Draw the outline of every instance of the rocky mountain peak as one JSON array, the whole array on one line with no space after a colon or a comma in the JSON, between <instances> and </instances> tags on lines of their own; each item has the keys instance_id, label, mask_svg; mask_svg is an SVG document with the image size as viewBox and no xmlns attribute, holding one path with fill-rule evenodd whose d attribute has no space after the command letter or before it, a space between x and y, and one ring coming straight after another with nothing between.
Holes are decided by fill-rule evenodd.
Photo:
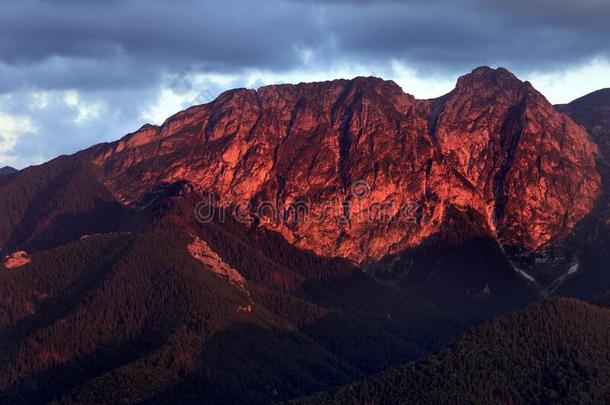
<instances>
[{"instance_id":1,"label":"rocky mountain peak","mask_svg":"<svg viewBox=\"0 0 610 405\"><path fill-rule=\"evenodd\" d=\"M457 97L475 97L481 105L487 103L491 106L499 102L506 102L510 103L521 99L527 95L540 95L529 82L520 80L512 73L504 68L499 68L495 69L486 66L482 66L473 70L471 73L461 76L458 80L455 89L450 93ZM496 102L491 102L497 98Z\"/></svg>"},{"instance_id":2,"label":"rocky mountain peak","mask_svg":"<svg viewBox=\"0 0 610 405\"><path fill-rule=\"evenodd\" d=\"M590 210L601 186L595 163L596 149L583 129L552 107L528 82L522 82L507 70L482 67L460 78L454 90L438 100L418 100L406 93L394 82L362 77L349 80L267 86L256 90L240 89L225 92L209 104L192 107L169 118L161 127L147 126L117 142L97 149L91 160L104 171L107 183L124 202L137 204L143 195L163 184L186 180L202 193L214 193L218 207L246 206L250 220L281 233L291 243L325 256L346 257L356 261L373 260L418 244L441 228L447 207L478 212L494 235L501 243L532 250L563 236ZM295 206L304 207L305 212L295 216ZM272 207L271 213L262 214L259 207Z\"/></svg>"},{"instance_id":3,"label":"rocky mountain peak","mask_svg":"<svg viewBox=\"0 0 610 405\"><path fill-rule=\"evenodd\" d=\"M515 75L503 67L493 68L486 66L481 66L474 69L469 73L460 77L457 82L456 87L460 87L468 84L485 85L489 87L499 84L509 84L518 85L524 83L515 76Z\"/></svg>"}]
</instances>

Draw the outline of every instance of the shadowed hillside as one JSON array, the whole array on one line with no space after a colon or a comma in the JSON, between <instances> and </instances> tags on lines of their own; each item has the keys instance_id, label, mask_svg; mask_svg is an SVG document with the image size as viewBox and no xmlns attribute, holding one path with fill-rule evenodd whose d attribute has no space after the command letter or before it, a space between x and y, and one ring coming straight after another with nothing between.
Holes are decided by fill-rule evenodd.
<instances>
[{"instance_id":1,"label":"shadowed hillside","mask_svg":"<svg viewBox=\"0 0 610 405\"><path fill-rule=\"evenodd\" d=\"M423 360L385 372L332 393L322 394L294 402L304 404L381 404L392 403L415 404L446 403L526 403L539 404L608 403L610 399L610 310L597 307L572 299L553 299L532 305L525 310L496 320L477 329L461 338L454 344Z\"/></svg>"}]
</instances>

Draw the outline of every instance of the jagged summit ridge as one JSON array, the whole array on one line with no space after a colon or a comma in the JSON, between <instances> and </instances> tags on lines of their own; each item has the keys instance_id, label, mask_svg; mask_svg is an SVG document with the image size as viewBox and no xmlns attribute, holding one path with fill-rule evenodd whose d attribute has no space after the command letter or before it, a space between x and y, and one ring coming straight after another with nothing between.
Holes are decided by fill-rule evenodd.
<instances>
[{"instance_id":1,"label":"jagged summit ridge","mask_svg":"<svg viewBox=\"0 0 610 405\"><path fill-rule=\"evenodd\" d=\"M475 210L485 218L483 227L505 244L533 250L566 234L591 208L601 186L595 164L596 148L583 129L557 110L527 82L522 82L507 70L482 67L460 78L454 91L436 100L419 100L404 92L396 83L373 78L268 86L256 90L240 89L225 92L211 103L190 108L171 117L160 127L146 126L115 143L96 148L92 161L103 169L107 184L126 202L133 203L160 184L187 180L202 192L214 192L217 204L224 207L245 203L254 208L263 204L272 204L277 214L260 220L260 224L280 232L288 241L325 256L342 256L356 261L373 260L415 245L439 230L447 207ZM295 203L304 202L310 212L321 212L332 204L331 215L323 221L296 220L285 215ZM418 208L407 216L401 215L405 206ZM371 218L371 208L385 219ZM354 183L365 192L353 194Z\"/></svg>"}]
</instances>

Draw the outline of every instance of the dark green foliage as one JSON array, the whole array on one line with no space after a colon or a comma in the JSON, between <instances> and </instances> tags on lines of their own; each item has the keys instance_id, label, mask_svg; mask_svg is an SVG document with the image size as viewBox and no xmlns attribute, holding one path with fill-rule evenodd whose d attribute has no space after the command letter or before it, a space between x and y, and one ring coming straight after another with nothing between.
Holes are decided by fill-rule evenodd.
<instances>
[{"instance_id":1,"label":"dark green foliage","mask_svg":"<svg viewBox=\"0 0 610 405\"><path fill-rule=\"evenodd\" d=\"M97 169L91 163L83 163L73 157L60 157L41 166L32 166L13 175L0 177L0 254L12 252L17 249L24 249L31 251L57 246L76 239L85 234L105 233L117 230L125 209L102 183Z\"/></svg>"},{"instance_id":2,"label":"dark green foliage","mask_svg":"<svg viewBox=\"0 0 610 405\"><path fill-rule=\"evenodd\" d=\"M45 402L55 398L63 403L137 402L147 400L155 402L193 401L266 403L276 400L285 400L347 383L392 365L402 364L435 349L464 329L462 323L418 300L383 286L345 262L324 259L293 248L275 235L243 231L237 224L194 226L171 204L143 221L135 232L92 236L58 248L34 254L32 264L0 274L3 291L0 372L4 401ZM266 268L274 277L270 279L263 277L241 288L214 274L190 256L186 248L195 233L204 238L230 262L247 275L264 274ZM238 310L251 304L251 313ZM290 276L295 283L282 282Z\"/></svg>"},{"instance_id":3,"label":"dark green foliage","mask_svg":"<svg viewBox=\"0 0 610 405\"><path fill-rule=\"evenodd\" d=\"M397 403L413 404L448 403L543 403L609 403L610 396L610 311L572 299L553 299L532 305L525 310L512 315L500 318L467 334L455 344L428 358L388 371L328 394L321 394L295 402L317 404L333 403L340 404L359 403L374 404Z\"/></svg>"},{"instance_id":4,"label":"dark green foliage","mask_svg":"<svg viewBox=\"0 0 610 405\"><path fill-rule=\"evenodd\" d=\"M0 246L13 250L25 248L32 254L32 263L20 268L0 271L0 403L139 403L266 403L286 400L341 386L391 367L408 363L436 350L463 332L469 323L521 305L531 298L489 240L466 244L458 237L464 223L460 217L452 226L462 250L446 244L433 245L408 257L417 260L419 270L411 273L419 289L410 290L405 283L395 289L381 283L345 260L328 259L293 247L278 234L239 223L229 216L202 225L195 218L194 208L199 198L183 184L169 184L153 192L136 208L122 207L100 180L97 168L68 157L0 179ZM186 247L197 237L203 240L226 262L247 278L247 284L238 287L191 257ZM477 296L493 274L492 299ZM564 372L580 372L579 363L567 362ZM430 267L437 276L448 277L443 284L427 275ZM531 342L533 348L548 337L543 328L539 339ZM506 386L498 391L497 399L508 393ZM476 224L477 218L468 218L467 225ZM464 294L463 286L477 286ZM422 294L424 286L433 294ZM512 287L524 295L513 295ZM438 372L450 372L448 365ZM539 333L527 328L523 333ZM470 260L476 252L479 261Z\"/></svg>"},{"instance_id":5,"label":"dark green foliage","mask_svg":"<svg viewBox=\"0 0 610 405\"><path fill-rule=\"evenodd\" d=\"M31 265L1 275L6 286L22 284L14 296L33 314L25 316L19 306L4 308L9 326L2 329L3 343L1 361L0 382L9 398L43 401L106 370L111 370L127 361L134 360L155 349L182 328L187 327L204 336L231 321L237 308L245 299L242 293L201 268L185 251L187 240L177 232L156 232L137 236L97 237L35 256ZM39 297L35 302L29 302L33 297Z\"/></svg>"}]
</instances>

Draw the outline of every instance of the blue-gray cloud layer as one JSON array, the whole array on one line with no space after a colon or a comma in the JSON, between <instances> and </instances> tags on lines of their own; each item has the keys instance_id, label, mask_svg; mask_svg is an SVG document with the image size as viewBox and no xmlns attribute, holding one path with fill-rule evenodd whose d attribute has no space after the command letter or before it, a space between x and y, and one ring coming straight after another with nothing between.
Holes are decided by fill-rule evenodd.
<instances>
[{"instance_id":1,"label":"blue-gray cloud layer","mask_svg":"<svg viewBox=\"0 0 610 405\"><path fill-rule=\"evenodd\" d=\"M306 65L319 67L344 62L374 65L398 61L425 74L429 72L453 75L483 64L504 65L522 72L565 69L595 57L606 58L610 55L610 2L603 0L404 0L346 0L328 1L306 0L216 0L112 0L108 1L46 0L4 0L0 12L0 95L11 96L4 104L4 114L36 114L40 130L35 138L21 139L15 147L15 154L31 153L36 145L48 154L67 152L102 139L115 139L127 125L135 125L143 108L153 103L166 74L195 71L239 74L248 68L279 72L303 68L305 55L310 55ZM83 98L105 99L110 109L98 120L79 125L61 120L63 106L57 103L43 111L24 107L29 93L36 91L61 91L77 89Z\"/></svg>"}]
</instances>

